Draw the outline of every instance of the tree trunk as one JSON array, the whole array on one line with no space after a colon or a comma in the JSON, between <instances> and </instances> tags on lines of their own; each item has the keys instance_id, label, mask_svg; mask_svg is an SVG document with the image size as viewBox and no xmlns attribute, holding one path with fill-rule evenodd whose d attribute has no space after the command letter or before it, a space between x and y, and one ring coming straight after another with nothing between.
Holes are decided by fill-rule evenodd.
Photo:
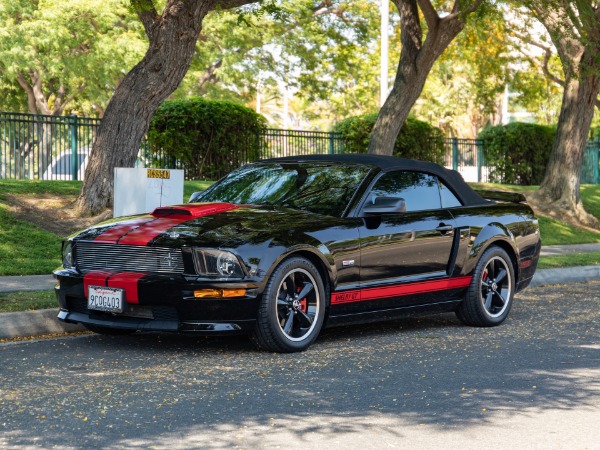
<instances>
[{"instance_id":1,"label":"tree trunk","mask_svg":"<svg viewBox=\"0 0 600 450\"><path fill-rule=\"evenodd\" d=\"M403 76L396 76L393 87L384 104L380 110L378 118L371 133L368 152L372 154L392 155L395 143L401 128L408 116L414 104L419 97L422 91L433 62L428 68L416 68L416 62L403 62L402 58L398 68L398 73L403 73Z\"/></svg>"},{"instance_id":2,"label":"tree trunk","mask_svg":"<svg viewBox=\"0 0 600 450\"><path fill-rule=\"evenodd\" d=\"M217 6L225 8L237 6L252 2L247 0L169 0L160 16L156 13L151 0L132 0L132 4L136 7L150 41L149 47L144 57L123 79L115 91L107 107L95 139L86 172L82 192L78 198L77 205L81 213L88 215L98 214L112 205L113 191L113 173L115 167L133 167L142 140L148 128L152 116L163 101L176 89L187 72L196 49L196 45L201 29L202 20L209 11Z\"/></svg>"},{"instance_id":3,"label":"tree trunk","mask_svg":"<svg viewBox=\"0 0 600 450\"><path fill-rule=\"evenodd\" d=\"M392 155L395 143L401 128L414 104L419 97L434 63L458 34L464 28L466 16L478 7L479 1L471 2L467 9L460 10L460 0L456 1L451 13L441 19L429 0L393 0L400 14L401 26L401 38L402 48L394 85L389 95L381 109L377 120L372 130L369 143L368 153L386 155ZM421 25L417 3L421 8L422 13L426 20L428 28L427 35L423 43Z\"/></svg>"},{"instance_id":4,"label":"tree trunk","mask_svg":"<svg viewBox=\"0 0 600 450\"><path fill-rule=\"evenodd\" d=\"M584 210L580 197L580 174L590 126L594 113L596 100L600 87L600 79L596 76L589 76L580 78L573 76L566 80L557 130L548 166L539 190L535 195L547 204L551 204L565 214L568 214L589 225L597 224L597 220Z\"/></svg>"}]
</instances>

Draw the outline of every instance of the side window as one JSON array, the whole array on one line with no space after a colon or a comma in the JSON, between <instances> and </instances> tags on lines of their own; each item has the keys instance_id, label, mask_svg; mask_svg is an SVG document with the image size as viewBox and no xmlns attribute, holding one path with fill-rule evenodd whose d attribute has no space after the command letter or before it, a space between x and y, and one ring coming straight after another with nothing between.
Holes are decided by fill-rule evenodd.
<instances>
[{"instance_id":1,"label":"side window","mask_svg":"<svg viewBox=\"0 0 600 450\"><path fill-rule=\"evenodd\" d=\"M374 199L379 196L384 197L400 197L404 199L406 204L406 211L415 211L435 209L441 209L441 204L439 186L437 177L421 172L398 171L385 173L376 183L372 189L370 201L374 202Z\"/></svg>"},{"instance_id":2,"label":"side window","mask_svg":"<svg viewBox=\"0 0 600 450\"><path fill-rule=\"evenodd\" d=\"M462 206L462 204L452 192L445 184L440 181L439 186L440 184L440 191L442 206L444 208L450 208L455 207Z\"/></svg>"}]
</instances>

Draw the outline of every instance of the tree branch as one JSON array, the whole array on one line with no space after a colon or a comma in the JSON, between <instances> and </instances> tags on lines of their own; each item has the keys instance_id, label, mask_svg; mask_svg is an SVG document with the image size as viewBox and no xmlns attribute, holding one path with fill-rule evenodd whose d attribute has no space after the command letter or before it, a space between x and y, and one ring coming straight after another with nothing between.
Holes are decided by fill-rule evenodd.
<instances>
[{"instance_id":1,"label":"tree branch","mask_svg":"<svg viewBox=\"0 0 600 450\"><path fill-rule=\"evenodd\" d=\"M30 77L32 81L32 88L36 103L37 109L43 114L47 115L51 115L51 112L48 106L47 100L44 95L42 87L42 78L39 73L37 69L30 72Z\"/></svg>"},{"instance_id":2,"label":"tree branch","mask_svg":"<svg viewBox=\"0 0 600 450\"><path fill-rule=\"evenodd\" d=\"M138 16L144 27L146 34L151 41L154 36L154 28L157 22L159 16L156 10L153 0L131 0L131 4L134 10Z\"/></svg>"},{"instance_id":3,"label":"tree branch","mask_svg":"<svg viewBox=\"0 0 600 450\"><path fill-rule=\"evenodd\" d=\"M212 7L210 8L211 10L218 9L229 9L239 7L253 2L246 0L215 0ZM255 0L256 3L259 0Z\"/></svg>"},{"instance_id":4,"label":"tree branch","mask_svg":"<svg viewBox=\"0 0 600 450\"><path fill-rule=\"evenodd\" d=\"M429 0L416 0L421 10L426 21L428 28L432 29L436 28L438 23L440 19L438 13L434 8Z\"/></svg>"},{"instance_id":5,"label":"tree branch","mask_svg":"<svg viewBox=\"0 0 600 450\"><path fill-rule=\"evenodd\" d=\"M220 58L212 64L207 68L206 68L204 72L198 79L198 86L201 88L207 82L215 80L216 76L215 75L216 70L221 67L223 60L224 59Z\"/></svg>"},{"instance_id":6,"label":"tree branch","mask_svg":"<svg viewBox=\"0 0 600 450\"><path fill-rule=\"evenodd\" d=\"M61 111L56 114L62 114L67 104L74 100L76 96L80 94L82 92L88 87L87 83L84 83L79 85L75 92L74 92L65 99L61 106Z\"/></svg>"},{"instance_id":7,"label":"tree branch","mask_svg":"<svg viewBox=\"0 0 600 450\"><path fill-rule=\"evenodd\" d=\"M544 74L548 78L552 81L556 83L564 88L566 83L562 79L550 72L549 66L549 62L552 55L552 48L549 46L541 43L530 38L529 36L523 35L517 32L513 31L514 35L521 40L526 43L540 49L544 52L544 57L541 69ZM537 65L537 64L534 58L527 54L521 49L518 49L522 54L527 57L532 64Z\"/></svg>"},{"instance_id":8,"label":"tree branch","mask_svg":"<svg viewBox=\"0 0 600 450\"><path fill-rule=\"evenodd\" d=\"M17 80L20 86L24 89L27 94L28 100L28 105L29 111L33 114L37 114L38 110L36 102L34 93L32 88L27 82L24 75L20 72L17 76Z\"/></svg>"},{"instance_id":9,"label":"tree branch","mask_svg":"<svg viewBox=\"0 0 600 450\"><path fill-rule=\"evenodd\" d=\"M566 82L557 76L550 72L549 65L549 61L552 55L551 51L548 47L545 51L544 57L542 65L542 70L545 76L557 84L564 88Z\"/></svg>"}]
</instances>

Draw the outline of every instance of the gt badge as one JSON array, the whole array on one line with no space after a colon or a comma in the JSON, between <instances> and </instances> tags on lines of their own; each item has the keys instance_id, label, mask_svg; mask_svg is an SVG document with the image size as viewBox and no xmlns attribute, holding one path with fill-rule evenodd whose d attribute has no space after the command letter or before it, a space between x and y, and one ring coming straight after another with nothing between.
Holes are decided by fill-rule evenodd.
<instances>
[{"instance_id":1,"label":"gt badge","mask_svg":"<svg viewBox=\"0 0 600 450\"><path fill-rule=\"evenodd\" d=\"M342 262L342 266L345 267L350 267L355 265L355 260L343 260Z\"/></svg>"}]
</instances>

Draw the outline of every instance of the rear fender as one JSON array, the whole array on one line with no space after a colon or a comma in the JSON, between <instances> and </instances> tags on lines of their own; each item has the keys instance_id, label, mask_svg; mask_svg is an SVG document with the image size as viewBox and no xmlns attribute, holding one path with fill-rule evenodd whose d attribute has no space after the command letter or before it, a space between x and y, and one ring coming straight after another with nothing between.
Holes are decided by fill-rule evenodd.
<instances>
[{"instance_id":1,"label":"rear fender","mask_svg":"<svg viewBox=\"0 0 600 450\"><path fill-rule=\"evenodd\" d=\"M511 231L507 227L500 223L493 223L486 226L476 235L470 247L464 267L464 273L469 274L473 272L477 263L482 255L490 246L495 245L504 249L511 258L517 280L519 279L518 266L517 262L519 257L519 253L515 237Z\"/></svg>"}]
</instances>

